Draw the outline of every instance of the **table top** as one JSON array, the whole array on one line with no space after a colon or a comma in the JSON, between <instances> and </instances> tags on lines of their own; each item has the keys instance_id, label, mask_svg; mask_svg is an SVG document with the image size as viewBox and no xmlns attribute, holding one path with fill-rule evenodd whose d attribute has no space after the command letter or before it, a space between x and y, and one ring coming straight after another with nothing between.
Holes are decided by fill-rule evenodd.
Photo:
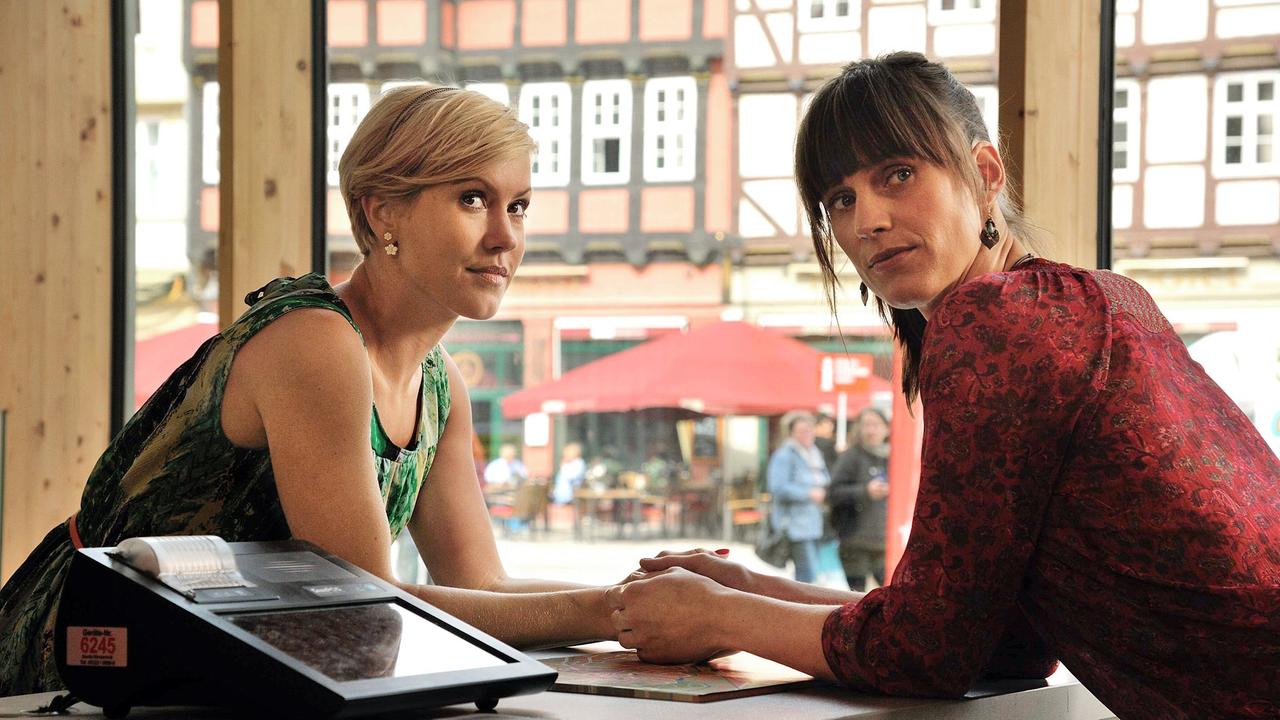
<instances>
[{"instance_id":1,"label":"table top","mask_svg":"<svg viewBox=\"0 0 1280 720\"><path fill-rule=\"evenodd\" d=\"M974 699L952 701L887 697L861 694L833 686L818 686L701 704L555 692L503 699L494 713L479 713L473 705L458 705L425 711L418 718L487 717L576 720L581 719L634 720L660 718L675 720L711 720L727 718L734 720L933 720L1108 720L1114 716L1064 669L1049 679L1047 686ZM188 708L136 708L128 717L206 720L236 720L248 716L227 710ZM0 718L15 717L48 703L57 693L0 698ZM81 704L74 707L69 717L92 719L103 718L98 709Z\"/></svg>"}]
</instances>

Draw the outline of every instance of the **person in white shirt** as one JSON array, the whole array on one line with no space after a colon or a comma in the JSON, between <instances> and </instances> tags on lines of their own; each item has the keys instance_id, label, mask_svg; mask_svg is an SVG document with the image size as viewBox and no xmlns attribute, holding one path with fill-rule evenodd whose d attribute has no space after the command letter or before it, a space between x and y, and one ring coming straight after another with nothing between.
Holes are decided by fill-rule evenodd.
<instances>
[{"instance_id":1,"label":"person in white shirt","mask_svg":"<svg viewBox=\"0 0 1280 720\"><path fill-rule=\"evenodd\" d=\"M565 445L561 463L556 475L551 497L553 503L562 505L571 503L576 490L584 481L586 470L586 464L582 456L582 446L574 441Z\"/></svg>"},{"instance_id":2,"label":"person in white shirt","mask_svg":"<svg viewBox=\"0 0 1280 720\"><path fill-rule=\"evenodd\" d=\"M489 463L486 467L484 477L487 490L505 487L513 487L529 477L527 471L521 460L517 458L517 448L512 444L503 444L500 449L499 457Z\"/></svg>"}]
</instances>

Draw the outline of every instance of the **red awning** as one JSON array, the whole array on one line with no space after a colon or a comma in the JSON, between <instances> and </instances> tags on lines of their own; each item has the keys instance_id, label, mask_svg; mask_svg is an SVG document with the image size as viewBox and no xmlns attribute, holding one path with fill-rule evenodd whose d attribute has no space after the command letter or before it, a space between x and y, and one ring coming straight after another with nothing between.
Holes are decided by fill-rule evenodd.
<instances>
[{"instance_id":1,"label":"red awning","mask_svg":"<svg viewBox=\"0 0 1280 720\"><path fill-rule=\"evenodd\" d=\"M819 391L821 352L795 339L743 322L719 322L687 332L666 336L600 359L564 374L557 380L513 393L501 401L504 416L515 419L537 412L572 414L591 412L617 412L651 408L681 408L709 415L777 415L796 409L835 411L837 393ZM871 393L890 390L889 382L872 375L869 392L848 397L850 412L869 403Z\"/></svg>"}]
</instances>

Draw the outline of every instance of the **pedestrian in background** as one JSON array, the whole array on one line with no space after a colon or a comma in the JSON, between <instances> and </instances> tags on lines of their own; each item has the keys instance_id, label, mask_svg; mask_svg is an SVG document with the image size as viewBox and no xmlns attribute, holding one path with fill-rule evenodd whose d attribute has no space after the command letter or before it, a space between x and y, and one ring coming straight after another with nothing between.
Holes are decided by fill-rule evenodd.
<instances>
[{"instance_id":1,"label":"pedestrian in background","mask_svg":"<svg viewBox=\"0 0 1280 720\"><path fill-rule=\"evenodd\" d=\"M559 505L564 505L572 502L575 492L583 483L586 473L586 463L582 456L582 446L574 441L564 445L560 466L555 477L551 498L552 502Z\"/></svg>"},{"instance_id":2,"label":"pedestrian in background","mask_svg":"<svg viewBox=\"0 0 1280 720\"><path fill-rule=\"evenodd\" d=\"M788 434L788 439L772 454L767 471L767 486L772 497L771 522L785 533L791 544L792 559L795 564L795 580L802 582L811 582L816 578L817 555L817 542L823 535L823 510L829 476L822 454L815 444L814 417L807 412L795 411L783 416L781 424Z\"/></svg>"},{"instance_id":3,"label":"pedestrian in background","mask_svg":"<svg viewBox=\"0 0 1280 720\"><path fill-rule=\"evenodd\" d=\"M837 461L839 453L835 437L836 429L836 424L834 419L828 415L820 413L816 416L814 425L815 439L815 444L821 453L829 475L832 472Z\"/></svg>"},{"instance_id":4,"label":"pedestrian in background","mask_svg":"<svg viewBox=\"0 0 1280 720\"><path fill-rule=\"evenodd\" d=\"M523 463L517 456L517 447L513 444L508 443L501 446L499 457L489 463L485 470L484 477L487 490L504 489L514 488L529 476Z\"/></svg>"},{"instance_id":5,"label":"pedestrian in background","mask_svg":"<svg viewBox=\"0 0 1280 720\"><path fill-rule=\"evenodd\" d=\"M873 575L877 586L884 584L887 505L889 490L887 471L889 427L886 417L880 410L868 406L858 414L853 428L851 445L838 459L832 472L830 491L828 495L832 523L840 542L840 557L850 589L861 592L865 589L867 574Z\"/></svg>"}]
</instances>

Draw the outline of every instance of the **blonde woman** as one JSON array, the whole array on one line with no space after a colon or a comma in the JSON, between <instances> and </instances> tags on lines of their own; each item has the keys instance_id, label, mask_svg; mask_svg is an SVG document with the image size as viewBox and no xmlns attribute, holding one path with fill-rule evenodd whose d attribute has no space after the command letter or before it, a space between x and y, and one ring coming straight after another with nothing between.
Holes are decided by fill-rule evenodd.
<instances>
[{"instance_id":1,"label":"blonde woman","mask_svg":"<svg viewBox=\"0 0 1280 720\"><path fill-rule=\"evenodd\" d=\"M132 535L217 534L230 541L305 539L393 583L389 546L403 528L409 528L436 585L401 587L508 642L525 645L614 637L600 589L508 577L499 559L472 461L470 402L464 384L440 340L458 317L485 319L493 316L523 256L525 212L529 205L532 139L509 109L474 92L424 85L390 91L358 127L340 163L341 188L363 260L347 283L332 288L320 274L277 279L245 299L251 307L234 324L204 344L114 438L87 481L79 512L53 530L0 592L0 696L51 690L60 686L53 662L53 622L66 565L76 546L111 546Z\"/></svg>"}]
</instances>

